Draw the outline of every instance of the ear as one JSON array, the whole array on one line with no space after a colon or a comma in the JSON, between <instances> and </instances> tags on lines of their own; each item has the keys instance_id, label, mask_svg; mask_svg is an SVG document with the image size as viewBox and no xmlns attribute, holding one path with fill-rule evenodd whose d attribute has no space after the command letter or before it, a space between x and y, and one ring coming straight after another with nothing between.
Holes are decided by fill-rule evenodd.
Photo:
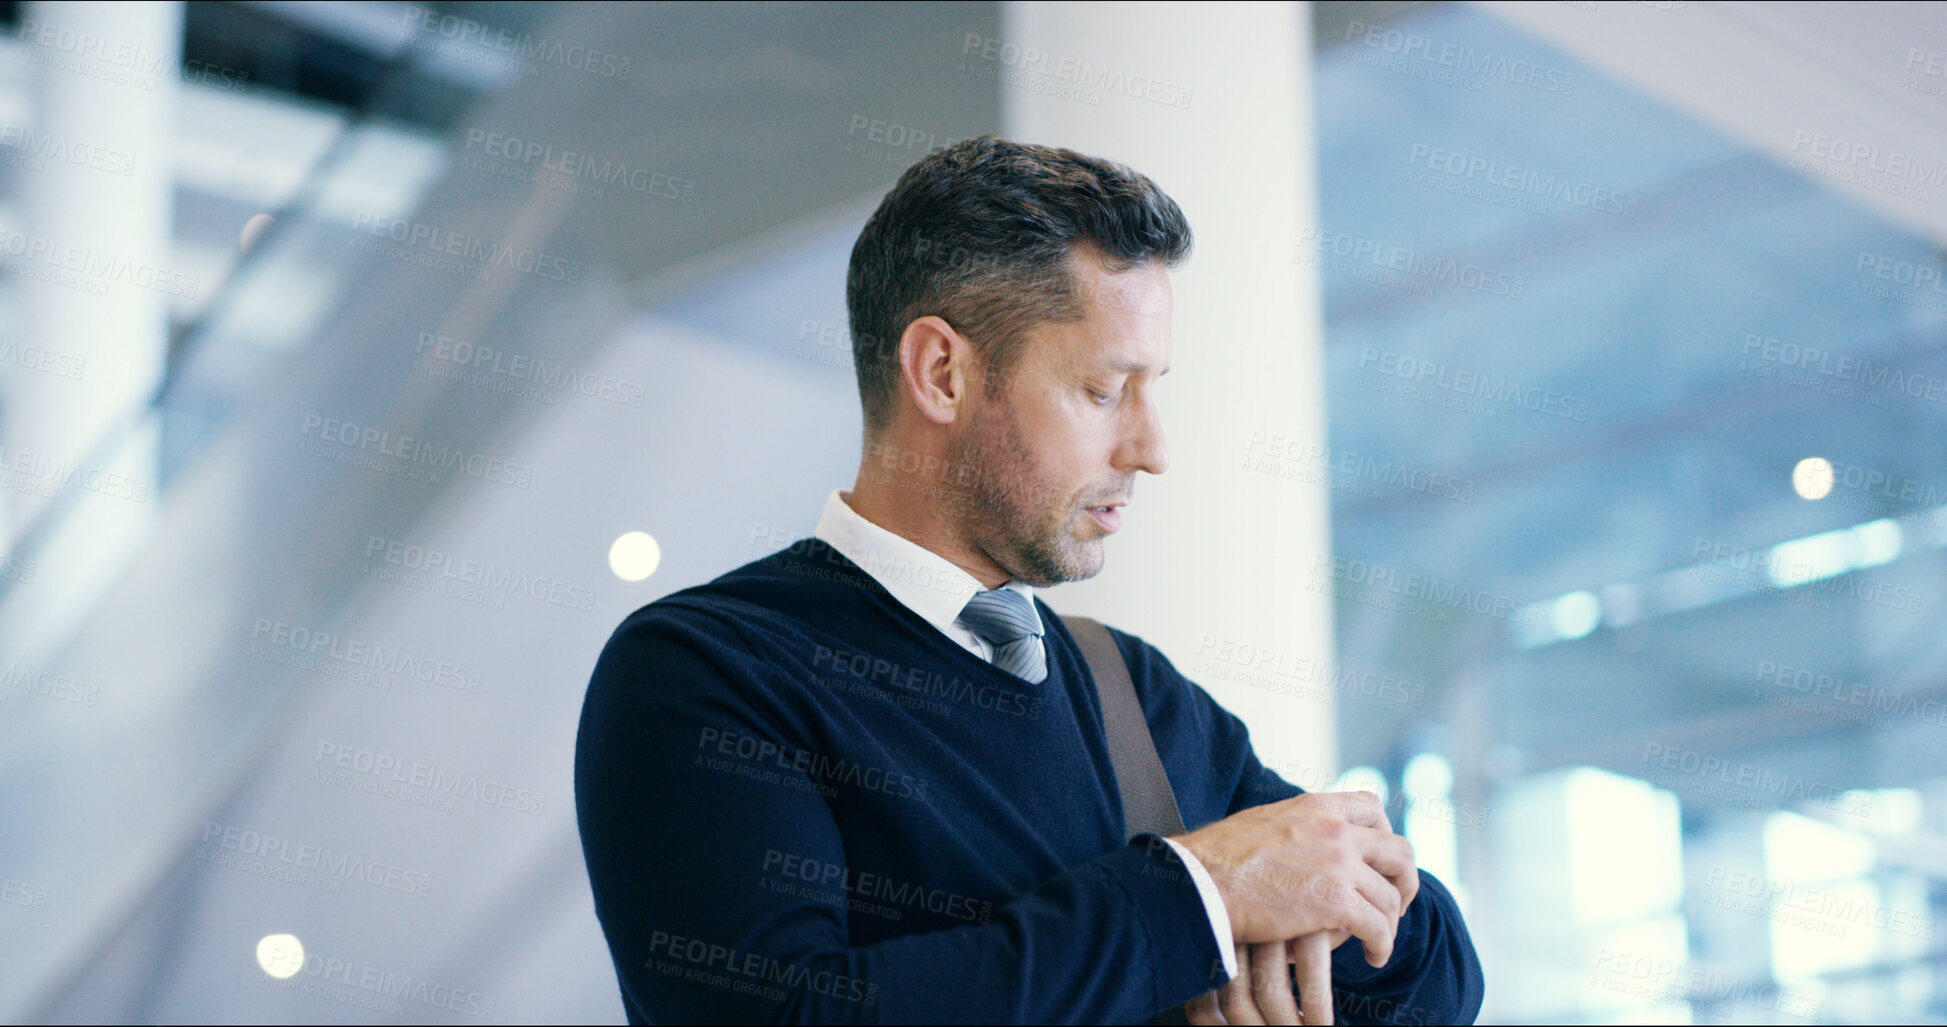
<instances>
[{"instance_id":1,"label":"ear","mask_svg":"<svg viewBox=\"0 0 1947 1027\"><path fill-rule=\"evenodd\" d=\"M902 388L923 418L937 424L950 424L970 400L971 368L977 358L970 342L941 317L929 315L909 323L900 339L899 356Z\"/></svg>"}]
</instances>

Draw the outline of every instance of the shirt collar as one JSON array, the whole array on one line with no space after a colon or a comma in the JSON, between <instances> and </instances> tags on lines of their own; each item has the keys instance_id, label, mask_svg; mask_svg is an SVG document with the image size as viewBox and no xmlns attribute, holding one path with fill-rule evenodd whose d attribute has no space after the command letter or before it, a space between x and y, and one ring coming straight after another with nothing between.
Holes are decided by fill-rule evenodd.
<instances>
[{"instance_id":1,"label":"shirt collar","mask_svg":"<svg viewBox=\"0 0 1947 1027\"><path fill-rule=\"evenodd\" d=\"M942 556L866 519L848 504L849 491L835 488L829 497L813 536L827 543L880 583L894 598L943 631L953 625L969 600L985 588L978 580ZM1000 586L1023 594L1033 610L1033 587L1014 580Z\"/></svg>"}]
</instances>

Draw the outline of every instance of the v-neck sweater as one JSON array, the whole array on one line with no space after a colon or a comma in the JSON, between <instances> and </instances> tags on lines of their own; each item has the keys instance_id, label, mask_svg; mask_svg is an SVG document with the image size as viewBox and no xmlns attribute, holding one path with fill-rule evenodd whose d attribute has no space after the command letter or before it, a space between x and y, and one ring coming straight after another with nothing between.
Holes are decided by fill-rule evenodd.
<instances>
[{"instance_id":1,"label":"v-neck sweater","mask_svg":"<svg viewBox=\"0 0 1947 1027\"><path fill-rule=\"evenodd\" d=\"M1137 1022L1221 984L1225 975L1201 897L1180 859L1156 836L1122 839L1123 815L1093 680L1073 636L1039 597L1049 677L1033 685L990 664L946 637L831 546L814 538L643 607L621 623L599 657L583 707L575 766L577 813L592 890L631 1022ZM1256 759L1244 725L1139 638L1109 629L1127 664L1188 829L1300 792ZM1355 938L1333 955L1341 1022L1458 1022L1478 1013L1481 971L1456 906L1440 883L1423 873L1420 894L1401 921L1395 954L1385 969L1368 967Z\"/></svg>"}]
</instances>

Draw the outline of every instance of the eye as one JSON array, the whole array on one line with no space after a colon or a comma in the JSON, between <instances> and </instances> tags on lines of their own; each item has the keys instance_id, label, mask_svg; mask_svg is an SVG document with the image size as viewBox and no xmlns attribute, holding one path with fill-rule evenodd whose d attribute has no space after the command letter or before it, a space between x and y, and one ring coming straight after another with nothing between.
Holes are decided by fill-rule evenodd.
<instances>
[{"instance_id":1,"label":"eye","mask_svg":"<svg viewBox=\"0 0 1947 1027\"><path fill-rule=\"evenodd\" d=\"M1104 394L1091 387L1087 390L1092 402L1096 405L1105 407L1113 403L1117 397L1113 394Z\"/></svg>"}]
</instances>

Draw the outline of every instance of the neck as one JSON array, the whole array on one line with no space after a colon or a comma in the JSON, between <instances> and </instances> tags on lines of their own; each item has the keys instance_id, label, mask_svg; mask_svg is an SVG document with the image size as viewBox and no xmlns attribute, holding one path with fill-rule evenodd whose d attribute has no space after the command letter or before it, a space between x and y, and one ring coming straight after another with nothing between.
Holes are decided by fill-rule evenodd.
<instances>
[{"instance_id":1,"label":"neck","mask_svg":"<svg viewBox=\"0 0 1947 1027\"><path fill-rule=\"evenodd\" d=\"M945 467L945 461L937 454L891 444L867 443L867 452L854 485L844 499L853 510L867 520L946 559L980 582L983 588L992 589L1007 583L1013 577L986 555L964 541L953 519L940 503L927 500L939 486L924 479L924 475L906 473L895 466L905 461L895 460L892 469L874 461L870 454L879 451L918 454L920 467Z\"/></svg>"}]
</instances>

